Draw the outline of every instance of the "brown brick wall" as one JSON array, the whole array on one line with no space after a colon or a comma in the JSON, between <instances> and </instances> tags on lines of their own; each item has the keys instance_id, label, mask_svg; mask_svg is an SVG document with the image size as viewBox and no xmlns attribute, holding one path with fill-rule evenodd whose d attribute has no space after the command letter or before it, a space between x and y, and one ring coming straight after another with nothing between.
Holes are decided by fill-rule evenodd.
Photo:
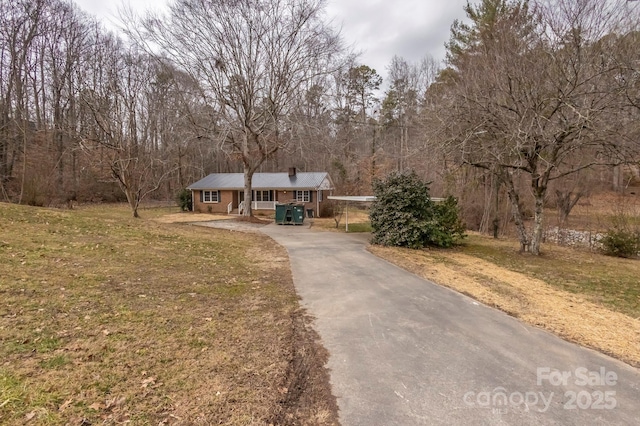
<instances>
[{"instance_id":1,"label":"brown brick wall","mask_svg":"<svg viewBox=\"0 0 640 426\"><path fill-rule=\"evenodd\" d=\"M288 191L277 191L276 200L280 203L288 203L292 202L297 203L293 196L294 191ZM312 202L304 203L305 207L305 218L306 216L306 210L311 208L314 212L314 216L317 217L319 216L319 211L317 211L318 206L317 199L318 196L317 191L312 191ZM329 195L329 191L323 191L323 200L319 203L320 207L320 210L322 210L322 206L326 199L327 195Z\"/></svg>"},{"instance_id":2,"label":"brown brick wall","mask_svg":"<svg viewBox=\"0 0 640 426\"><path fill-rule=\"evenodd\" d=\"M220 202L217 203L203 202L200 201L200 191L193 191L194 211L202 213L227 213L227 206L233 199L233 193L236 191L228 191L220 190Z\"/></svg>"},{"instance_id":3,"label":"brown brick wall","mask_svg":"<svg viewBox=\"0 0 640 426\"><path fill-rule=\"evenodd\" d=\"M285 203L294 202L293 197L293 191L275 191L275 200L279 203Z\"/></svg>"}]
</instances>

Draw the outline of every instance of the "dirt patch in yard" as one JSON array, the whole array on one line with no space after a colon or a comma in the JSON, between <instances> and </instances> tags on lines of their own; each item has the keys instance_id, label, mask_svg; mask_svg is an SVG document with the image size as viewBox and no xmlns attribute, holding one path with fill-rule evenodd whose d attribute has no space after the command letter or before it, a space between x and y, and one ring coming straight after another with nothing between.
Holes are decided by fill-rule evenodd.
<instances>
[{"instance_id":1,"label":"dirt patch in yard","mask_svg":"<svg viewBox=\"0 0 640 426\"><path fill-rule=\"evenodd\" d=\"M312 327L313 319L300 310L294 314L292 319L293 329L291 336L291 344L292 352L287 372L287 379L283 386L279 389L282 394L278 401L279 405L268 423L276 425L338 425L338 408L336 398L332 395L328 372L325 366L329 355L325 348L319 344L320 338Z\"/></svg>"},{"instance_id":2,"label":"dirt patch in yard","mask_svg":"<svg viewBox=\"0 0 640 426\"><path fill-rule=\"evenodd\" d=\"M168 214L153 219L158 222L167 224L172 223L206 222L210 221L223 220L229 220L231 216L200 213L184 212Z\"/></svg>"},{"instance_id":3,"label":"dirt patch in yard","mask_svg":"<svg viewBox=\"0 0 640 426\"><path fill-rule=\"evenodd\" d=\"M592 301L585 295L561 290L539 279L499 266L492 262L456 251L427 250L414 250L376 246L371 246L369 251L424 278L466 294L490 306L494 306L527 323L550 331L568 340L597 350L622 360L636 367L640 367L640 320L610 309Z\"/></svg>"},{"instance_id":4,"label":"dirt patch in yard","mask_svg":"<svg viewBox=\"0 0 640 426\"><path fill-rule=\"evenodd\" d=\"M266 218L261 218L254 216L239 216L234 219L239 222L244 222L258 224L264 224L264 225L268 224L273 223L273 220L270 220Z\"/></svg>"}]
</instances>

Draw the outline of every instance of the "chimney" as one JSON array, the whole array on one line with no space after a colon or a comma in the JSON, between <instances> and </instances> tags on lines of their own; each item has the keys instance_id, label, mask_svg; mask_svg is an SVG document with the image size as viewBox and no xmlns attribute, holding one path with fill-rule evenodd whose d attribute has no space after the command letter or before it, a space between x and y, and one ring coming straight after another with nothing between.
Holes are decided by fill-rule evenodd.
<instances>
[{"instance_id":1,"label":"chimney","mask_svg":"<svg viewBox=\"0 0 640 426\"><path fill-rule=\"evenodd\" d=\"M296 168L294 167L290 167L288 170L288 176L291 178L296 176Z\"/></svg>"}]
</instances>

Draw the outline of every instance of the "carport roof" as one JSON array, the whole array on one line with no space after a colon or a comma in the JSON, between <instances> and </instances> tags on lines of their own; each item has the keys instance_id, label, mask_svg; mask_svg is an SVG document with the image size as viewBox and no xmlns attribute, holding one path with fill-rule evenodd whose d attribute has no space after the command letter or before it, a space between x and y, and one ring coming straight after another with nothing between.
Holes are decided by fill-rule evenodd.
<instances>
[{"instance_id":1,"label":"carport roof","mask_svg":"<svg viewBox=\"0 0 640 426\"><path fill-rule=\"evenodd\" d=\"M377 200L376 196L328 196L328 199L340 201L344 201L365 202L373 202ZM441 202L445 200L444 198L430 197L431 201L436 202Z\"/></svg>"},{"instance_id":2,"label":"carport roof","mask_svg":"<svg viewBox=\"0 0 640 426\"><path fill-rule=\"evenodd\" d=\"M377 200L375 196L328 196L328 199L342 201L368 202L372 202Z\"/></svg>"}]
</instances>

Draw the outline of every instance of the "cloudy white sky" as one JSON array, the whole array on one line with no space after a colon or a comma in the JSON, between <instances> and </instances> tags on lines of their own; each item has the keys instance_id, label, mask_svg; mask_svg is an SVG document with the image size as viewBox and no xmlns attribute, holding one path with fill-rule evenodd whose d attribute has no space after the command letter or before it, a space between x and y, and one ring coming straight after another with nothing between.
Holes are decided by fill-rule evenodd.
<instances>
[{"instance_id":1,"label":"cloudy white sky","mask_svg":"<svg viewBox=\"0 0 640 426\"><path fill-rule=\"evenodd\" d=\"M444 59L445 54L444 43L449 39L449 29L454 20L464 18L463 6L467 0L329 0L327 11L328 16L337 27L341 27L344 40L357 51L362 52L360 62L376 69L380 75L385 76L387 66L395 54L412 62L418 61L428 53L438 60ZM112 28L116 26L110 23L117 22L117 10L124 0L74 0L82 9L96 16ZM171 0L131 0L131 4L139 11L161 7Z\"/></svg>"}]
</instances>

